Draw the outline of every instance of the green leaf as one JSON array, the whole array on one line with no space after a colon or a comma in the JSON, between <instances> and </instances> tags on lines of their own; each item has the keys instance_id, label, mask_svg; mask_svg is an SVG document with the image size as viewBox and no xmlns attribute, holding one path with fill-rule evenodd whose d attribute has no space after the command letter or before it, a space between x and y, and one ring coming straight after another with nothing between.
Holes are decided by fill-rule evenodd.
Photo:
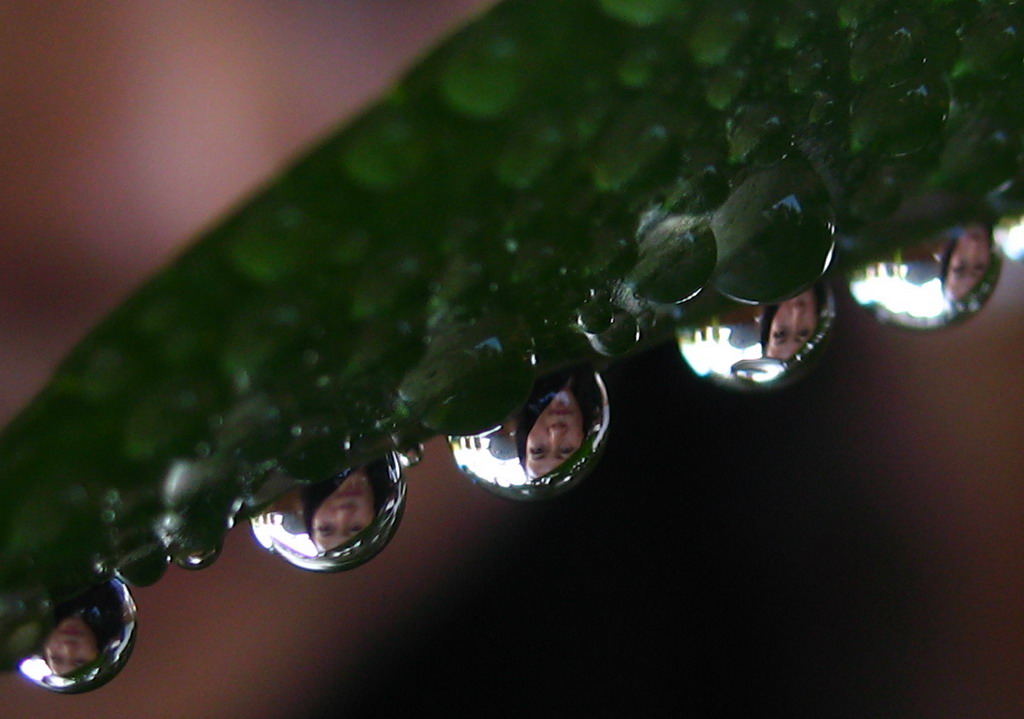
<instances>
[{"instance_id":1,"label":"green leaf","mask_svg":"<svg viewBox=\"0 0 1024 719\"><path fill-rule=\"evenodd\" d=\"M1016 98L990 90L1019 76L1019 47L1004 35L1017 10L980 3L913 3L919 43L898 46L914 61L893 72L873 54L892 39L893 13L885 3L782 3L658 0L507 0L435 50L381 100L342 130L321 141L110 315L67 357L41 395L0 435L0 587L5 596L64 598L118 570L140 584L158 579L169 553L183 562L215 555L232 520L255 504L263 481L275 470L310 481L438 432L471 433L493 426L523 401L534 376L597 354L582 330L598 333L601 352L618 355L663 340L671 331L674 304L707 287L682 315L696 326L728 297L757 302L779 301L812 283L824 268L835 228L847 239L837 265L848 268L970 212L1017 171L1017 162L994 163L979 180L973 148L990 156L1018 147L1022 119ZM872 231L902 200L938 188L970 193L949 211L879 234ZM25 628L39 617L7 613L1 628L8 662L25 648ZM950 27L968 27L960 57L949 49ZM1002 34L991 48L982 41L987 27Z\"/></svg>"}]
</instances>

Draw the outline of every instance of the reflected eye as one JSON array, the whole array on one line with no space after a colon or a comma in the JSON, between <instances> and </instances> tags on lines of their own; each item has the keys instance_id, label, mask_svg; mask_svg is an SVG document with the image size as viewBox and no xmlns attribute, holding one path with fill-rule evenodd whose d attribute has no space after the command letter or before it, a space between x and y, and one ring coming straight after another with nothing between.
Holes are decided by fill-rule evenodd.
<instances>
[{"instance_id":1,"label":"reflected eye","mask_svg":"<svg viewBox=\"0 0 1024 719\"><path fill-rule=\"evenodd\" d=\"M315 533L320 534L330 534L334 529L333 525L319 525L314 528Z\"/></svg>"}]
</instances>

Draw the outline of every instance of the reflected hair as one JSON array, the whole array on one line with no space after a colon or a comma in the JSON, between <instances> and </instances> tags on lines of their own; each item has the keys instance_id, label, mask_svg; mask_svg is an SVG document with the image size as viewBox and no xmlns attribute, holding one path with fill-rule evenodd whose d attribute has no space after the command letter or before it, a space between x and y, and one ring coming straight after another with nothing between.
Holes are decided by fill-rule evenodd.
<instances>
[{"instance_id":1,"label":"reflected hair","mask_svg":"<svg viewBox=\"0 0 1024 719\"><path fill-rule=\"evenodd\" d=\"M124 608L120 593L108 582L97 586L67 601L57 604L54 610L54 622L55 626L68 617L78 615L94 634L97 646L101 653L121 635L124 624Z\"/></svg>"},{"instance_id":2,"label":"reflected hair","mask_svg":"<svg viewBox=\"0 0 1024 719\"><path fill-rule=\"evenodd\" d=\"M304 486L300 489L300 494L304 524L308 535L313 536L312 528L313 516L320 506L357 468L350 468L327 480ZM381 459L364 465L373 497L375 516L379 514L387 499L391 476L387 460Z\"/></svg>"},{"instance_id":3,"label":"reflected hair","mask_svg":"<svg viewBox=\"0 0 1024 719\"><path fill-rule=\"evenodd\" d=\"M949 239L943 249L940 259L940 279L942 287L946 287L953 254L963 235L971 225L977 225L981 227L985 230L988 246L991 250L993 243L993 224L979 221L958 226L948 233Z\"/></svg>"},{"instance_id":4,"label":"reflected hair","mask_svg":"<svg viewBox=\"0 0 1024 719\"><path fill-rule=\"evenodd\" d=\"M767 352L771 334L771 326L782 302L765 307L760 322L760 343L763 356L767 356ZM824 282L820 281L813 285L812 289L815 298L817 319L816 326L820 324L823 310L827 302L827 295Z\"/></svg>"},{"instance_id":5,"label":"reflected hair","mask_svg":"<svg viewBox=\"0 0 1024 719\"><path fill-rule=\"evenodd\" d=\"M581 364L537 379L526 404L516 416L516 448L520 464L525 470L527 450L527 438L537 420L559 391L566 389L572 391L580 408L584 435L589 435L595 425L600 422L603 408L603 397L593 369L589 364Z\"/></svg>"}]
</instances>

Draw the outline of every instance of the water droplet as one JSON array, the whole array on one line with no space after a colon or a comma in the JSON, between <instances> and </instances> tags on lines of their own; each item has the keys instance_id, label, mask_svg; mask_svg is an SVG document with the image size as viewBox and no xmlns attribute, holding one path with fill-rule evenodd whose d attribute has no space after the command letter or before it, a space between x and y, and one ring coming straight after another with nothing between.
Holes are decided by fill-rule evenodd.
<instances>
[{"instance_id":1,"label":"water droplet","mask_svg":"<svg viewBox=\"0 0 1024 719\"><path fill-rule=\"evenodd\" d=\"M0 668L6 671L14 668L20 660L32 653L35 648L39 646L49 627L52 608L47 592L40 585L29 588L17 589L9 589L0 594Z\"/></svg>"},{"instance_id":2,"label":"water droplet","mask_svg":"<svg viewBox=\"0 0 1024 719\"><path fill-rule=\"evenodd\" d=\"M834 245L833 216L827 193L817 175L808 168L794 162L784 162L750 175L730 196L714 215L711 223L717 242L720 263L712 283L719 292L737 301L755 304L768 304L782 301L804 290L821 277L830 262Z\"/></svg>"},{"instance_id":3,"label":"water droplet","mask_svg":"<svg viewBox=\"0 0 1024 719\"><path fill-rule=\"evenodd\" d=\"M417 444L413 446L402 450L398 452L398 458L401 465L404 469L408 469L417 465L422 461L424 453L424 448L422 444Z\"/></svg>"},{"instance_id":4,"label":"water droplet","mask_svg":"<svg viewBox=\"0 0 1024 719\"><path fill-rule=\"evenodd\" d=\"M757 150L758 155L770 154L769 160L778 160L789 150L792 141L789 133L785 131L786 121L781 108L771 103L759 103L741 106L730 119L727 126L730 160L735 163L744 161Z\"/></svg>"},{"instance_id":5,"label":"water droplet","mask_svg":"<svg viewBox=\"0 0 1024 719\"><path fill-rule=\"evenodd\" d=\"M18 665L21 674L37 685L49 690L62 693L80 693L98 688L118 674L128 660L135 640L136 608L128 588L121 580L113 579L67 601L57 604L53 611L53 628L44 641L40 652L25 659Z\"/></svg>"},{"instance_id":6,"label":"water droplet","mask_svg":"<svg viewBox=\"0 0 1024 719\"><path fill-rule=\"evenodd\" d=\"M498 179L508 186L519 189L528 188L545 172L553 165L561 153L564 142L563 132L551 121L539 120L533 122L529 121L510 138L497 160L496 171Z\"/></svg>"},{"instance_id":7,"label":"water droplet","mask_svg":"<svg viewBox=\"0 0 1024 719\"><path fill-rule=\"evenodd\" d=\"M689 41L689 47L695 61L699 64L709 66L720 65L728 58L733 48L739 45L751 28L751 18L745 9L711 4L707 12L693 28Z\"/></svg>"},{"instance_id":8,"label":"water droplet","mask_svg":"<svg viewBox=\"0 0 1024 719\"><path fill-rule=\"evenodd\" d=\"M1008 11L996 8L992 4L972 20L963 32L959 56L955 63L952 73L955 78L977 75L988 77L996 73L1018 72L1024 47L1024 40L1019 23L1015 21Z\"/></svg>"},{"instance_id":9,"label":"water droplet","mask_svg":"<svg viewBox=\"0 0 1024 719\"><path fill-rule=\"evenodd\" d=\"M621 84L630 88L641 88L649 84L655 72L661 57L661 52L655 45L645 44L628 52L622 59L617 68L616 74Z\"/></svg>"},{"instance_id":10,"label":"water droplet","mask_svg":"<svg viewBox=\"0 0 1024 719\"><path fill-rule=\"evenodd\" d=\"M355 129L343 154L342 161L345 169L353 180L367 189L381 191L396 189L411 181L426 160L427 151L413 123L407 119L396 116L388 117L372 113Z\"/></svg>"},{"instance_id":11,"label":"water droplet","mask_svg":"<svg viewBox=\"0 0 1024 719\"><path fill-rule=\"evenodd\" d=\"M528 337L518 335L506 325L500 327L502 334L494 333L499 326L496 317L494 321L472 322L448 328L446 332L434 334L426 355L418 366L406 375L399 387L399 397L413 416L417 416L429 427L445 434L478 432L501 422L527 396L533 376Z\"/></svg>"},{"instance_id":12,"label":"water droplet","mask_svg":"<svg viewBox=\"0 0 1024 719\"><path fill-rule=\"evenodd\" d=\"M615 308L610 299L607 292L591 290L590 295L581 308L577 320L578 325L585 333L596 334L608 329L612 324L615 313Z\"/></svg>"},{"instance_id":13,"label":"water droplet","mask_svg":"<svg viewBox=\"0 0 1024 719\"><path fill-rule=\"evenodd\" d=\"M778 304L760 306L738 305L715 316L710 324L696 328L682 328L677 331L677 342L682 356L696 374L728 387L742 389L756 389L782 386L801 376L815 364L830 336L834 322L834 301L830 290L822 281L811 289Z\"/></svg>"},{"instance_id":14,"label":"water droplet","mask_svg":"<svg viewBox=\"0 0 1024 719\"><path fill-rule=\"evenodd\" d=\"M175 563L181 568L191 570L199 570L204 569L212 565L220 555L222 550L222 544L217 546L187 551L177 554L174 558Z\"/></svg>"},{"instance_id":15,"label":"water droplet","mask_svg":"<svg viewBox=\"0 0 1024 719\"><path fill-rule=\"evenodd\" d=\"M999 187L1012 178L1018 170L1017 160L1021 147L1020 134L1007 123L1002 122L980 110L954 112L947 124L947 136L940 160L939 174L944 185L959 192L983 195Z\"/></svg>"},{"instance_id":16,"label":"water droplet","mask_svg":"<svg viewBox=\"0 0 1024 719\"><path fill-rule=\"evenodd\" d=\"M474 118L487 119L498 117L512 108L523 89L520 65L522 61L519 44L510 36L492 37L463 46L451 58L441 77L440 86L444 98L455 111Z\"/></svg>"},{"instance_id":17,"label":"water droplet","mask_svg":"<svg viewBox=\"0 0 1024 719\"><path fill-rule=\"evenodd\" d=\"M350 569L363 564L381 551L394 535L403 512L406 489L399 456L392 452L388 457L341 473L329 480L302 486L283 495L251 521L253 532L260 545L293 565L309 571L332 572Z\"/></svg>"},{"instance_id":18,"label":"water droplet","mask_svg":"<svg viewBox=\"0 0 1024 719\"><path fill-rule=\"evenodd\" d=\"M616 190L633 180L640 171L662 153L670 140L670 126L666 121L669 116L667 109L645 102L628 110L609 126L602 138L594 158L593 175L596 187L602 191Z\"/></svg>"},{"instance_id":19,"label":"water droplet","mask_svg":"<svg viewBox=\"0 0 1024 719\"><path fill-rule=\"evenodd\" d=\"M708 104L715 109L724 110L732 105L746 85L749 77L748 68L738 65L728 65L718 69L710 75L705 95Z\"/></svg>"},{"instance_id":20,"label":"water droplet","mask_svg":"<svg viewBox=\"0 0 1024 719\"><path fill-rule=\"evenodd\" d=\"M684 4L678 0L599 0L600 6L608 15L622 21L639 26L644 26L652 24L661 20L670 14L681 9Z\"/></svg>"},{"instance_id":21,"label":"water droplet","mask_svg":"<svg viewBox=\"0 0 1024 719\"><path fill-rule=\"evenodd\" d=\"M537 380L524 407L495 430L479 435L449 437L456 464L479 485L496 494L513 499L536 500L550 498L575 486L593 467L603 448L609 421L609 410L607 394L600 376L588 365L580 365Z\"/></svg>"},{"instance_id":22,"label":"water droplet","mask_svg":"<svg viewBox=\"0 0 1024 719\"><path fill-rule=\"evenodd\" d=\"M605 330L597 334L585 333L593 349L604 356L613 357L624 354L630 350L639 342L641 335L640 328L636 318L627 312L617 312L613 316L610 326Z\"/></svg>"},{"instance_id":23,"label":"water droplet","mask_svg":"<svg viewBox=\"0 0 1024 719\"><path fill-rule=\"evenodd\" d=\"M850 76L857 83L896 67L908 64L916 59L920 62L921 37L924 33L919 19L909 13L902 12L884 21L871 24L856 32L851 42L849 66Z\"/></svg>"},{"instance_id":24,"label":"water droplet","mask_svg":"<svg viewBox=\"0 0 1024 719\"><path fill-rule=\"evenodd\" d=\"M638 295L659 303L680 303L692 297L706 284L716 264L717 250L714 237L709 228L696 218L677 215L668 215L659 211L650 211L643 217L638 235L639 255L637 263L627 276L626 281Z\"/></svg>"},{"instance_id":25,"label":"water droplet","mask_svg":"<svg viewBox=\"0 0 1024 719\"><path fill-rule=\"evenodd\" d=\"M850 290L855 300L870 311L883 323L909 329L936 329L969 318L981 310L993 293L1001 270L1001 256L993 244L991 226L983 222L974 221L958 225L918 245L896 253L891 261L877 262L850 274Z\"/></svg>"},{"instance_id":26,"label":"water droplet","mask_svg":"<svg viewBox=\"0 0 1024 719\"><path fill-rule=\"evenodd\" d=\"M941 131L949 106L949 95L945 85L939 77L924 76L911 78L897 83L879 83L868 86L852 105L850 117L851 147L856 153L869 149L892 156L900 156L916 152L931 144Z\"/></svg>"}]
</instances>

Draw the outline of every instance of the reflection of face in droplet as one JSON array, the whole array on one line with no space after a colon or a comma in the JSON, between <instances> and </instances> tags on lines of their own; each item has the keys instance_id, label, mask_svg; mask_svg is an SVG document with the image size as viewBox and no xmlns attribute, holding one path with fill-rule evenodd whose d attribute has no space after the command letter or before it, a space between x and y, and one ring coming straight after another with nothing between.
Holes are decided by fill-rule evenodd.
<instances>
[{"instance_id":1,"label":"reflection of face in droplet","mask_svg":"<svg viewBox=\"0 0 1024 719\"><path fill-rule=\"evenodd\" d=\"M941 328L968 318L979 312L993 294L1001 269L1001 257L994 249L990 227L980 222L970 222L905 248L891 260L871 264L850 273L850 290L855 300L870 311L882 322L904 328L922 330Z\"/></svg>"},{"instance_id":2,"label":"reflection of face in droplet","mask_svg":"<svg viewBox=\"0 0 1024 719\"><path fill-rule=\"evenodd\" d=\"M603 445L608 419L607 396L599 376L586 364L537 379L525 406L499 428L485 434L449 438L458 466L482 486L503 496L519 499L538 499L554 495L574 485L590 469Z\"/></svg>"},{"instance_id":3,"label":"reflection of face in droplet","mask_svg":"<svg viewBox=\"0 0 1024 719\"><path fill-rule=\"evenodd\" d=\"M365 467L361 467L349 474L313 511L310 524L311 528L310 535L314 543L321 552L332 550L349 541L372 523L376 516L374 504L374 493L367 476Z\"/></svg>"},{"instance_id":4,"label":"reflection of face in droplet","mask_svg":"<svg viewBox=\"0 0 1024 719\"><path fill-rule=\"evenodd\" d=\"M947 250L948 259L945 261L944 286L947 297L957 301L963 300L978 284L984 276L992 262L992 253L991 238L987 229L980 224L974 223L964 227L957 238L952 240Z\"/></svg>"},{"instance_id":5,"label":"reflection of face in droplet","mask_svg":"<svg viewBox=\"0 0 1024 719\"><path fill-rule=\"evenodd\" d=\"M54 673L63 676L95 660L99 655L98 641L96 635L80 615L73 615L63 619L49 634L44 645L44 658Z\"/></svg>"},{"instance_id":6,"label":"reflection of face in droplet","mask_svg":"<svg viewBox=\"0 0 1024 719\"><path fill-rule=\"evenodd\" d=\"M767 341L764 346L764 357L782 360L789 360L803 347L812 336L819 321L819 313L817 300L813 289L806 291L795 297L767 309L761 321L767 325Z\"/></svg>"},{"instance_id":7,"label":"reflection of face in droplet","mask_svg":"<svg viewBox=\"0 0 1024 719\"><path fill-rule=\"evenodd\" d=\"M525 467L529 476L535 478L548 474L561 465L581 447L584 439L583 420L579 404L572 390L566 387L555 394L528 432L526 447ZM518 433L526 428L517 428Z\"/></svg>"},{"instance_id":8,"label":"reflection of face in droplet","mask_svg":"<svg viewBox=\"0 0 1024 719\"><path fill-rule=\"evenodd\" d=\"M405 488L398 455L392 452L387 458L354 468L325 481L304 485L284 494L263 513L251 519L253 531L261 545L296 566L312 571L331 572L352 568L367 561L383 549L393 536L404 508Z\"/></svg>"},{"instance_id":9,"label":"reflection of face in droplet","mask_svg":"<svg viewBox=\"0 0 1024 719\"><path fill-rule=\"evenodd\" d=\"M822 281L810 289L781 303L767 306L736 305L723 311L707 326L682 328L676 334L681 354L696 374L734 388L776 387L797 378L811 366L830 336L834 314L834 304L831 291Z\"/></svg>"},{"instance_id":10,"label":"reflection of face in droplet","mask_svg":"<svg viewBox=\"0 0 1024 719\"><path fill-rule=\"evenodd\" d=\"M54 626L43 642L40 654L22 660L19 671L36 684L56 692L75 693L92 690L104 684L119 672L127 660L134 642L135 606L126 586L120 580L111 580L67 601L58 604L54 610Z\"/></svg>"}]
</instances>

